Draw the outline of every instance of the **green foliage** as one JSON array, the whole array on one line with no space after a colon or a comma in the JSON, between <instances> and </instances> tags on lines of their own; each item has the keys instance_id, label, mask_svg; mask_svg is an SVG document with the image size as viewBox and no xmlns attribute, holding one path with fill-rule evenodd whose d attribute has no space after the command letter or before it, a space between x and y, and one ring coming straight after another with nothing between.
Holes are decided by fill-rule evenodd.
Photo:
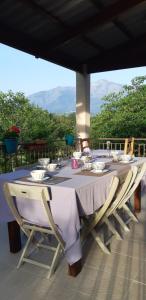
<instances>
[{"instance_id":1,"label":"green foliage","mask_svg":"<svg viewBox=\"0 0 146 300\"><path fill-rule=\"evenodd\" d=\"M91 123L91 133L92 137L126 137L130 136L139 137L146 137L146 86L143 82L146 80L146 76L142 76L134 78L129 86L124 86L123 91L116 94L109 94L104 98L105 104L103 104L101 112L96 115L96 116L92 118Z\"/></svg>"},{"instance_id":2,"label":"green foliage","mask_svg":"<svg viewBox=\"0 0 146 300\"><path fill-rule=\"evenodd\" d=\"M27 142L36 139L46 139L50 142L53 140L60 139L64 138L67 132L74 133L75 123L75 114L71 114L71 116L60 116L52 114L47 111L33 105L28 100L23 93L17 92L19 93L13 93L11 90L7 93L0 92L0 139L2 140L4 135L8 130L11 126L16 125L21 129L20 136L20 141Z\"/></svg>"}]
</instances>

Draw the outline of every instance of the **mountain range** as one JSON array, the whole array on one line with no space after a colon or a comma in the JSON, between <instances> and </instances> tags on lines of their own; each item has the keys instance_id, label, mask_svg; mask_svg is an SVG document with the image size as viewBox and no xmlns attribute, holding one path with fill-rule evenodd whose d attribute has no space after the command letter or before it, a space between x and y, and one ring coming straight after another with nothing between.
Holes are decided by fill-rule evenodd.
<instances>
[{"instance_id":1,"label":"mountain range","mask_svg":"<svg viewBox=\"0 0 146 300\"><path fill-rule=\"evenodd\" d=\"M28 98L32 104L34 104L50 112L50 113L63 114L65 113L68 114L72 112L75 112L76 94L76 89L75 87L71 87L67 86L69 87L58 87L51 89L47 91L41 91L28 96ZM102 99L105 95L109 95L108 94L113 92L117 93L118 92L122 89L122 85L109 81L101 79L95 82L91 85L91 114L95 114L100 111L101 104L103 104L104 103Z\"/></svg>"}]
</instances>

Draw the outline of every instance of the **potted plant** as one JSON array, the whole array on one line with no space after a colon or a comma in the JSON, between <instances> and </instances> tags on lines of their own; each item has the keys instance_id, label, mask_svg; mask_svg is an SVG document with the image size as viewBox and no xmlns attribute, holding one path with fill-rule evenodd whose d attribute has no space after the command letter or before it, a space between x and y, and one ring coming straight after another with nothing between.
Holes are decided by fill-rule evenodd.
<instances>
[{"instance_id":1,"label":"potted plant","mask_svg":"<svg viewBox=\"0 0 146 300\"><path fill-rule=\"evenodd\" d=\"M13 125L15 126L12 126L5 132L4 137L4 142L6 153L11 154L16 153L18 144L18 140L20 132L20 130L17 126Z\"/></svg>"}]
</instances>

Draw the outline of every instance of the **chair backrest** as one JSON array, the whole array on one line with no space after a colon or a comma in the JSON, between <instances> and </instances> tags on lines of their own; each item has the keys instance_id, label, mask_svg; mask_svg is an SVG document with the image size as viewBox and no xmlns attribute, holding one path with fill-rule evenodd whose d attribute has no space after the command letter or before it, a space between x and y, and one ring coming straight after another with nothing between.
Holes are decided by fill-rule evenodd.
<instances>
[{"instance_id":1,"label":"chair backrest","mask_svg":"<svg viewBox=\"0 0 146 300\"><path fill-rule=\"evenodd\" d=\"M134 137L130 138L126 138L125 140L124 149L124 154L126 154L133 155L134 153Z\"/></svg>"},{"instance_id":2,"label":"chair backrest","mask_svg":"<svg viewBox=\"0 0 146 300\"><path fill-rule=\"evenodd\" d=\"M119 208L123 206L122 205L128 201L133 194L140 183L146 171L146 163L143 163L143 164L139 169L135 178L133 185L131 185L131 187L128 192L125 196L121 203L119 204Z\"/></svg>"},{"instance_id":3,"label":"chair backrest","mask_svg":"<svg viewBox=\"0 0 146 300\"><path fill-rule=\"evenodd\" d=\"M84 149L88 147L89 149L90 145L90 138L83 138L85 139L80 139L80 144L82 153L84 150Z\"/></svg>"},{"instance_id":4,"label":"chair backrest","mask_svg":"<svg viewBox=\"0 0 146 300\"><path fill-rule=\"evenodd\" d=\"M132 179L133 174L131 168L128 172L124 181L122 184L123 185L120 185L115 197L110 207L109 207L107 212L106 213L107 216L110 216L117 208L120 202L123 198L126 193L126 192L129 187L130 183Z\"/></svg>"},{"instance_id":5,"label":"chair backrest","mask_svg":"<svg viewBox=\"0 0 146 300\"><path fill-rule=\"evenodd\" d=\"M7 202L16 220L24 232L27 234L25 228L25 224L37 225L37 226L49 228L60 242L64 246L64 242L58 231L53 219L49 203L50 197L47 187L29 185L25 184L9 183L4 183L4 191Z\"/></svg>"},{"instance_id":6,"label":"chair backrest","mask_svg":"<svg viewBox=\"0 0 146 300\"><path fill-rule=\"evenodd\" d=\"M112 181L109 193L107 198L103 206L101 207L100 212L100 219L101 219L111 204L116 193L119 183L119 178L116 176L114 176L112 180Z\"/></svg>"},{"instance_id":7,"label":"chair backrest","mask_svg":"<svg viewBox=\"0 0 146 300\"><path fill-rule=\"evenodd\" d=\"M88 223L88 229L82 234L82 238L86 237L91 231L101 220L104 216L114 197L118 187L119 182L119 178L117 176L113 176L111 183L109 192L106 200L102 207L94 214L94 218L90 224L90 226Z\"/></svg>"},{"instance_id":8,"label":"chair backrest","mask_svg":"<svg viewBox=\"0 0 146 300\"><path fill-rule=\"evenodd\" d=\"M125 198L126 196L127 198L127 196L130 191L130 190L135 182L138 172L138 167L136 166L132 166L131 171L132 169L132 177L129 185L125 193L121 199L121 200L118 205L118 208L120 208L122 203L123 203L123 202Z\"/></svg>"}]
</instances>

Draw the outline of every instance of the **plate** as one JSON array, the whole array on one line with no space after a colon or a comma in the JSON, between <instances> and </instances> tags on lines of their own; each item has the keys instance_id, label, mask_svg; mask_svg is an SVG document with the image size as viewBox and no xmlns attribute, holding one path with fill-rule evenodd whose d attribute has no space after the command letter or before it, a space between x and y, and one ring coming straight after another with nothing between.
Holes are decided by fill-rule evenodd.
<instances>
[{"instance_id":1,"label":"plate","mask_svg":"<svg viewBox=\"0 0 146 300\"><path fill-rule=\"evenodd\" d=\"M101 170L92 170L91 172L95 173L96 174L105 173L109 171L108 169L105 169Z\"/></svg>"},{"instance_id":2,"label":"plate","mask_svg":"<svg viewBox=\"0 0 146 300\"><path fill-rule=\"evenodd\" d=\"M42 179L35 179L31 177L27 178L27 180L34 182L41 182L46 180L50 178L51 177L47 176Z\"/></svg>"}]
</instances>

